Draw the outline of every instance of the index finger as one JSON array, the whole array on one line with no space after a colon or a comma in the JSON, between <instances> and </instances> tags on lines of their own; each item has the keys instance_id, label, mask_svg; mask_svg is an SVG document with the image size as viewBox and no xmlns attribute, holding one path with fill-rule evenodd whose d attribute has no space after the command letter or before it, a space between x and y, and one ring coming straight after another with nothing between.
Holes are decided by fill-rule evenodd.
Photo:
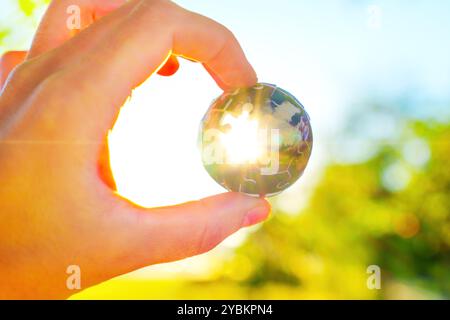
<instances>
[{"instance_id":1,"label":"index finger","mask_svg":"<svg viewBox=\"0 0 450 320\"><path fill-rule=\"evenodd\" d=\"M93 71L85 76L85 81L94 83L98 90L107 90L109 95L111 88L117 89L111 94L120 100L125 98L122 90L128 91L138 85L156 71L168 56L171 53L201 62L217 77L216 82L224 89L253 85L257 80L256 75L234 35L226 28L220 24L208 18L186 10L168 1L144 0L111 32L111 36L98 44L89 55L82 69Z\"/></svg>"},{"instance_id":2,"label":"index finger","mask_svg":"<svg viewBox=\"0 0 450 320\"><path fill-rule=\"evenodd\" d=\"M175 26L176 28L173 33L173 49L174 53L203 63L206 69L213 77L217 84L225 90L245 86L250 86L255 84L257 80L256 73L248 61L238 41L230 30L215 21L201 15L191 12L186 11L185 20Z\"/></svg>"}]
</instances>

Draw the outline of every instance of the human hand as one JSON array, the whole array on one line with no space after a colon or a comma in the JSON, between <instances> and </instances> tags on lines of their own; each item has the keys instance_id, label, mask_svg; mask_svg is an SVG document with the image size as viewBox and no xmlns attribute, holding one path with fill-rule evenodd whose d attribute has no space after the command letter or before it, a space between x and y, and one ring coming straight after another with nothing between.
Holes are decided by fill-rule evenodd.
<instances>
[{"instance_id":1,"label":"human hand","mask_svg":"<svg viewBox=\"0 0 450 320\"><path fill-rule=\"evenodd\" d=\"M116 276L148 265L176 260L208 251L238 229L260 222L268 216L270 208L266 200L233 193L227 193L175 206L148 209L142 208L120 197L111 189L103 158L108 130L112 127L120 108L134 88L155 72L171 74L177 67L175 56L182 56L201 62L219 85L224 89L254 85L256 77L234 36L223 26L207 18L183 9L169 1L157 0L124 1L120 0L60 0L52 3L40 26L28 55L18 52L7 54L1 62L1 81L13 66L25 59L9 76L0 98L0 298L64 298L74 293L66 287L68 265L80 266L83 289ZM66 7L71 4L79 5L83 13L83 30L74 36L65 26ZM167 61L162 70L158 68Z\"/></svg>"}]
</instances>

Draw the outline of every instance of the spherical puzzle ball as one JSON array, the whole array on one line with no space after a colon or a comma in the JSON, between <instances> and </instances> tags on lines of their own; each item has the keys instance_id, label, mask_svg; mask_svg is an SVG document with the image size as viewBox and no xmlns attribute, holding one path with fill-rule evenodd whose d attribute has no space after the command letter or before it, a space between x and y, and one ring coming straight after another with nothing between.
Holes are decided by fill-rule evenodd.
<instances>
[{"instance_id":1,"label":"spherical puzzle ball","mask_svg":"<svg viewBox=\"0 0 450 320\"><path fill-rule=\"evenodd\" d=\"M309 117L301 103L293 96L284 90L270 84L259 83L252 87L238 89L233 92L226 92L212 102L201 123L199 137L199 143L203 164L208 173L215 181L228 190L240 192L255 196L269 196L276 195L290 186L303 174L311 154L313 142L312 131Z\"/></svg>"}]
</instances>

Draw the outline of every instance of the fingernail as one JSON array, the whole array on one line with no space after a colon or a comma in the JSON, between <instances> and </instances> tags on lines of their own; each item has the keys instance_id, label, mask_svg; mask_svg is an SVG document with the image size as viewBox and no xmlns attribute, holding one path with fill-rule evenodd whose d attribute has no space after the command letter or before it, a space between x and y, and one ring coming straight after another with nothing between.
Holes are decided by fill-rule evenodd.
<instances>
[{"instance_id":1,"label":"fingernail","mask_svg":"<svg viewBox=\"0 0 450 320\"><path fill-rule=\"evenodd\" d=\"M265 206L262 206L254 208L247 212L246 216L244 218L243 222L242 227L245 227L253 225L263 221L264 220L268 217L269 213L270 210L266 207Z\"/></svg>"}]
</instances>

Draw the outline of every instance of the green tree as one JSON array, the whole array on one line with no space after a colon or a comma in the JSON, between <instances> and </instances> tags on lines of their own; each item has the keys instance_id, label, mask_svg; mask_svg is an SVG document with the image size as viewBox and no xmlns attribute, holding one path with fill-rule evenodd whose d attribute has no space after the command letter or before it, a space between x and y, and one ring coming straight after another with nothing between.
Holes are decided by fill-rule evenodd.
<instances>
[{"instance_id":1,"label":"green tree","mask_svg":"<svg viewBox=\"0 0 450 320\"><path fill-rule=\"evenodd\" d=\"M450 126L446 124L412 121L406 125L401 135L389 143L379 145L378 150L369 161L356 164L332 164L327 168L306 209L296 216L276 211L272 220L250 236L225 268L230 272L240 272L241 261L250 261L251 267L241 283L251 292L260 292L264 286L276 284L290 287L292 292L299 292L299 296L343 298L396 298L405 294L398 290L407 287L406 296L412 292L412 297L450 297L450 254ZM366 285L366 267L374 264L380 266L382 273L382 290L369 291Z\"/></svg>"}]
</instances>

